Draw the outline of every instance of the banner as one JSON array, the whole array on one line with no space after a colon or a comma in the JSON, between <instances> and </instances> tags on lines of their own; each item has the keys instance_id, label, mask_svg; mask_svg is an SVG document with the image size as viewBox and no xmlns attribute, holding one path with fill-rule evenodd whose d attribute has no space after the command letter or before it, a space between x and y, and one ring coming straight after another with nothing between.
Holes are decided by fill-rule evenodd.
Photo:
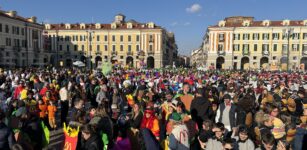
<instances>
[{"instance_id":1,"label":"banner","mask_svg":"<svg viewBox=\"0 0 307 150\"><path fill-rule=\"evenodd\" d=\"M107 63L103 63L102 66L102 73L105 75L109 75L107 74L111 73L112 69L112 65L110 63L106 62Z\"/></svg>"},{"instance_id":2,"label":"banner","mask_svg":"<svg viewBox=\"0 0 307 150\"><path fill-rule=\"evenodd\" d=\"M64 122L63 133L64 131L65 140L63 150L76 150L77 142L78 140L79 126L78 129L70 128L72 127L68 126L66 128L66 124Z\"/></svg>"}]
</instances>

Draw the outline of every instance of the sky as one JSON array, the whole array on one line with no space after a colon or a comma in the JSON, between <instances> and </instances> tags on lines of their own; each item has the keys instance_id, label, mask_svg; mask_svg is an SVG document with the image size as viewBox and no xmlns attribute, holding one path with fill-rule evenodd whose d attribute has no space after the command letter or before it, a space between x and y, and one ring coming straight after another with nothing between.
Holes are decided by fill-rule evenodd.
<instances>
[{"instance_id":1,"label":"sky","mask_svg":"<svg viewBox=\"0 0 307 150\"><path fill-rule=\"evenodd\" d=\"M121 13L125 15L127 20L133 19L139 22L146 23L151 21L158 25L163 27L169 31L174 32L178 48L179 54L190 55L191 51L200 47L203 37L208 26L218 24L218 21L222 20L226 17L233 16L253 16L257 20L281 20L285 19L294 20L302 20L307 19L307 0L0 0L0 9L5 11L16 10L20 16L27 17L36 16L39 22L50 23L112 23L116 14Z\"/></svg>"}]
</instances>

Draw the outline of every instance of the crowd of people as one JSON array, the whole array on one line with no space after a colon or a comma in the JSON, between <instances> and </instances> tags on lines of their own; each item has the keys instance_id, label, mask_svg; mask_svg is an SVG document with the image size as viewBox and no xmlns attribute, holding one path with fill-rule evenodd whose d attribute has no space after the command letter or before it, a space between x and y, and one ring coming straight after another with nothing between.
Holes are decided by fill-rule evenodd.
<instances>
[{"instance_id":1,"label":"crowd of people","mask_svg":"<svg viewBox=\"0 0 307 150\"><path fill-rule=\"evenodd\" d=\"M175 69L151 69L147 70L127 69L114 69L109 73L105 75L98 71L83 71L75 69L32 69L6 70L0 70L0 149L27 150L37 150L46 147L44 140L45 134L41 124L46 125L51 133L67 126L78 131L76 137L76 150L83 150L188 150L286 150L290 149L297 150L307 149L307 130L306 126L307 116L307 74L300 72L237 71L226 70L220 71L213 70L209 71L201 71L194 69L179 68ZM67 144L63 143L63 150Z\"/></svg>"}]
</instances>

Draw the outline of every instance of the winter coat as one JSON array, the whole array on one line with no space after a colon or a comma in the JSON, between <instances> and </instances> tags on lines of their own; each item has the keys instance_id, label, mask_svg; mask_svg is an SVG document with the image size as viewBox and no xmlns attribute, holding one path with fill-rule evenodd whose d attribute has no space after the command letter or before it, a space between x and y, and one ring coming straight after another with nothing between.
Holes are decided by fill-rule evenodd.
<instances>
[{"instance_id":1,"label":"winter coat","mask_svg":"<svg viewBox=\"0 0 307 150\"><path fill-rule=\"evenodd\" d=\"M203 121L207 119L208 119L208 113L207 115L209 107L210 104L208 100L203 97L195 97L193 101L192 99L191 108L190 108L192 119L198 123Z\"/></svg>"},{"instance_id":2,"label":"winter coat","mask_svg":"<svg viewBox=\"0 0 307 150\"><path fill-rule=\"evenodd\" d=\"M0 125L0 149L10 149L13 144L14 140L13 141L13 136L12 132L5 124L1 122Z\"/></svg>"},{"instance_id":3,"label":"winter coat","mask_svg":"<svg viewBox=\"0 0 307 150\"><path fill-rule=\"evenodd\" d=\"M85 142L84 138L81 142L81 150L101 150L104 148L102 147L103 145L100 138L96 135L91 135L91 137L87 140Z\"/></svg>"},{"instance_id":4,"label":"winter coat","mask_svg":"<svg viewBox=\"0 0 307 150\"><path fill-rule=\"evenodd\" d=\"M143 115L142 111L141 113L140 111L136 117L131 119L130 121L130 125L132 128L139 129L142 121Z\"/></svg>"},{"instance_id":5,"label":"winter coat","mask_svg":"<svg viewBox=\"0 0 307 150\"><path fill-rule=\"evenodd\" d=\"M234 104L231 104L231 107L229 113L230 129L228 130L231 130L234 126L235 128L237 124L235 123L237 123L236 119L237 121L236 116L237 116L236 107ZM221 103L217 112L216 121L217 122L222 122L223 114L224 109L226 108L225 103Z\"/></svg>"}]
</instances>

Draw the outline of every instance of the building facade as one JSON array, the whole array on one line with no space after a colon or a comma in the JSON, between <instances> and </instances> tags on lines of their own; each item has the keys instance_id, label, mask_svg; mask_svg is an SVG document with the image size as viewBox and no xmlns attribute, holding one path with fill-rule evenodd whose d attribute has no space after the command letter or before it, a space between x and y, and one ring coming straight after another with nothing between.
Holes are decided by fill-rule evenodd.
<instances>
[{"instance_id":1,"label":"building facade","mask_svg":"<svg viewBox=\"0 0 307 150\"><path fill-rule=\"evenodd\" d=\"M94 24L45 24L44 34L46 37L46 47L53 52L52 60L55 65L62 65L67 67L71 66L73 62L79 60L87 64L88 67L94 68L98 66L98 64L108 62L116 63L123 66L129 65L138 68L142 66L146 66L150 68L159 68L167 65L171 65L174 51L177 51L177 48L174 35L168 32L161 27L156 25L152 22L146 23L140 23L133 20L125 21L125 16L121 14L115 16L115 20L109 24L102 24L98 23Z\"/></svg>"},{"instance_id":2,"label":"building facade","mask_svg":"<svg viewBox=\"0 0 307 150\"><path fill-rule=\"evenodd\" d=\"M307 70L307 20L303 20L293 21L289 20L275 21L266 20L260 21L255 21L253 17L245 17L239 16L237 17L229 17L224 19L226 20L219 21L218 25L209 26L204 37L203 48L208 56L207 61L207 67L212 66L218 69L260 69L275 70L280 69L284 70L291 69L303 69Z\"/></svg>"},{"instance_id":3,"label":"building facade","mask_svg":"<svg viewBox=\"0 0 307 150\"><path fill-rule=\"evenodd\" d=\"M44 40L42 34L44 28L42 24L37 23L37 17L26 18L19 16L16 11L8 11L8 12L0 10L0 66L7 68L31 66L40 67L48 65L50 56L48 52L44 50L43 44Z\"/></svg>"},{"instance_id":4,"label":"building facade","mask_svg":"<svg viewBox=\"0 0 307 150\"><path fill-rule=\"evenodd\" d=\"M201 45L201 48L196 49L191 52L190 63L191 66L196 67L201 67L206 66L207 55L206 54L204 51L203 47Z\"/></svg>"}]
</instances>

